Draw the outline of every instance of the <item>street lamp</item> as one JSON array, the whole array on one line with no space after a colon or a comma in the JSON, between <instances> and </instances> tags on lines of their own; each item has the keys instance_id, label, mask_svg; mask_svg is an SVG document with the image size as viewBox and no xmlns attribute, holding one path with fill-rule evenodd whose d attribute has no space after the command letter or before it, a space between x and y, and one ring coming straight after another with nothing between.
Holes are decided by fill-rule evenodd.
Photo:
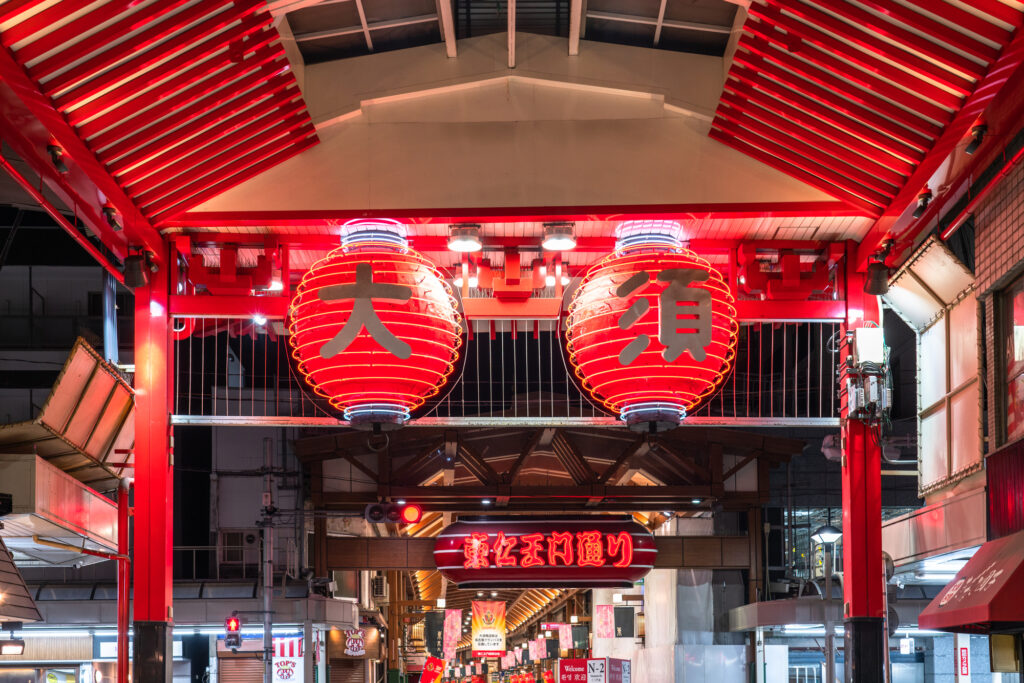
<instances>
[{"instance_id":1,"label":"street lamp","mask_svg":"<svg viewBox=\"0 0 1024 683\"><path fill-rule=\"evenodd\" d=\"M826 672L825 683L835 683L835 662L834 629L831 610L832 600L832 585L833 561L832 557L834 545L842 536L842 531L830 524L818 528L811 536L811 540L822 546L824 555L823 560L823 566L825 574L825 589L824 593L825 607L824 625L825 631L825 642Z\"/></svg>"}]
</instances>

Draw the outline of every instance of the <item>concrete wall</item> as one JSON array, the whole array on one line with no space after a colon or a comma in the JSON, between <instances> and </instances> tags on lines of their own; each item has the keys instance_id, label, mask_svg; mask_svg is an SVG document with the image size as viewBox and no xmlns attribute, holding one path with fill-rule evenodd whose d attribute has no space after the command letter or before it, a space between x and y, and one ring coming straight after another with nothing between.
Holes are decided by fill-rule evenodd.
<instances>
[{"instance_id":1,"label":"concrete wall","mask_svg":"<svg viewBox=\"0 0 1024 683\"><path fill-rule=\"evenodd\" d=\"M306 66L304 95L321 143L251 180L196 207L196 211L327 211L515 207L834 201L828 196L707 137L707 131L722 85L721 58L600 43L587 44L580 57L568 57L563 38L526 34L518 36L516 70L507 69L505 36L496 34L459 41L459 57L447 60L433 45Z\"/></svg>"}]
</instances>

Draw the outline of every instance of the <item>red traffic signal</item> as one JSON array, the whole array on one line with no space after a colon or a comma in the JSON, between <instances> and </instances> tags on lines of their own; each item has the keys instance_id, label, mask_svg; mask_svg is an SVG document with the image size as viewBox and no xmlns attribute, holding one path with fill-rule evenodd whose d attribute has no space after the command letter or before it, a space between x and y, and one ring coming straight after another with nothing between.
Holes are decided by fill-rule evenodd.
<instances>
[{"instance_id":1,"label":"red traffic signal","mask_svg":"<svg viewBox=\"0 0 1024 683\"><path fill-rule=\"evenodd\" d=\"M241 646L240 630L241 622L237 616L232 615L225 619L225 646L229 648L237 648Z\"/></svg>"},{"instance_id":2,"label":"red traffic signal","mask_svg":"<svg viewBox=\"0 0 1024 683\"><path fill-rule=\"evenodd\" d=\"M225 623L226 630L229 632L238 632L240 629L240 619L233 616L226 618Z\"/></svg>"},{"instance_id":3,"label":"red traffic signal","mask_svg":"<svg viewBox=\"0 0 1024 683\"><path fill-rule=\"evenodd\" d=\"M401 510L401 518L403 523L412 524L419 522L422 517L422 510L419 506L413 505L405 505Z\"/></svg>"},{"instance_id":4,"label":"red traffic signal","mask_svg":"<svg viewBox=\"0 0 1024 683\"><path fill-rule=\"evenodd\" d=\"M364 517L368 522L375 523L411 524L419 522L422 517L422 507L412 504L381 503L367 505L364 511Z\"/></svg>"}]
</instances>

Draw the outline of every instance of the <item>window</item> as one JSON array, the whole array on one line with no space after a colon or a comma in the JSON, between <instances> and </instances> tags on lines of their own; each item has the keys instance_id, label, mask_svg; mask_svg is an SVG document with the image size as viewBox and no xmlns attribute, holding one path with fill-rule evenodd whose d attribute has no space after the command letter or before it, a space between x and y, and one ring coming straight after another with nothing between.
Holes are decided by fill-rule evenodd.
<instances>
[{"instance_id":1,"label":"window","mask_svg":"<svg viewBox=\"0 0 1024 683\"><path fill-rule=\"evenodd\" d=\"M1003 300L1003 342L1005 346L1004 361L1006 384L1005 398L1006 402L1006 441L1012 441L1024 436L1024 275L1015 281L1005 290Z\"/></svg>"}]
</instances>

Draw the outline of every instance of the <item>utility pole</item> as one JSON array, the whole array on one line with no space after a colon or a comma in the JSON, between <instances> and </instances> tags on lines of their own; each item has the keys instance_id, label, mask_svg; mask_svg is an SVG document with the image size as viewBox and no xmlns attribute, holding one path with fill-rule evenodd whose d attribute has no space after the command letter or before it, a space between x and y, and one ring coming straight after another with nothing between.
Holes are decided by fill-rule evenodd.
<instances>
[{"instance_id":1,"label":"utility pole","mask_svg":"<svg viewBox=\"0 0 1024 683\"><path fill-rule=\"evenodd\" d=\"M274 541L273 516L277 511L273 501L274 486L273 463L273 440L267 437L264 441L264 489L262 499L262 518L260 524L263 529L262 558L263 636L264 683L273 683L273 643L272 632L273 614L272 610L274 565L273 561Z\"/></svg>"}]
</instances>

